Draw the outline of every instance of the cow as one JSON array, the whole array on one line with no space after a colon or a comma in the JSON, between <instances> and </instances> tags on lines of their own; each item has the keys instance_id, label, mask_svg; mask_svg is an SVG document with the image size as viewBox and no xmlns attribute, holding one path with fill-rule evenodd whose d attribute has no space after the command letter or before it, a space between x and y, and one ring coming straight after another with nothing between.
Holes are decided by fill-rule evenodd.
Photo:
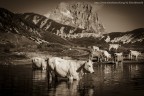
<instances>
[{"instance_id":1,"label":"cow","mask_svg":"<svg viewBox=\"0 0 144 96\"><path fill-rule=\"evenodd\" d=\"M94 51L92 51L91 55L92 59L93 57L97 57L97 61L100 62L104 61L103 60L107 61L111 58L111 54L109 53L107 52L109 51L98 49L100 50Z\"/></svg>"},{"instance_id":2,"label":"cow","mask_svg":"<svg viewBox=\"0 0 144 96\"><path fill-rule=\"evenodd\" d=\"M111 54L107 52L109 51L104 50L102 50L105 60L105 61L109 61L110 58L111 60Z\"/></svg>"},{"instance_id":3,"label":"cow","mask_svg":"<svg viewBox=\"0 0 144 96\"><path fill-rule=\"evenodd\" d=\"M46 70L47 66L47 63L45 59L38 57L33 57L32 60L32 68L35 69L39 69Z\"/></svg>"},{"instance_id":4,"label":"cow","mask_svg":"<svg viewBox=\"0 0 144 96\"><path fill-rule=\"evenodd\" d=\"M115 49L117 52L117 49L122 45L116 44L109 44L109 52L112 48Z\"/></svg>"},{"instance_id":5,"label":"cow","mask_svg":"<svg viewBox=\"0 0 144 96\"><path fill-rule=\"evenodd\" d=\"M134 56L136 61L137 59L138 61L138 56L142 54L141 53L137 51L130 50L129 57L129 59L133 59Z\"/></svg>"},{"instance_id":6,"label":"cow","mask_svg":"<svg viewBox=\"0 0 144 96\"><path fill-rule=\"evenodd\" d=\"M75 80L79 80L81 76L82 77L84 74L85 73L94 73L93 64L91 60L86 61L74 60L66 60L59 57L51 57L47 59L47 65L48 63L47 70L49 79L51 80L56 77L58 76L62 77L66 77L67 78L71 81Z\"/></svg>"},{"instance_id":7,"label":"cow","mask_svg":"<svg viewBox=\"0 0 144 96\"><path fill-rule=\"evenodd\" d=\"M91 56L89 57L93 58L97 58L97 62L102 62L103 60L103 52L99 51L93 51L95 50L91 51Z\"/></svg>"},{"instance_id":8,"label":"cow","mask_svg":"<svg viewBox=\"0 0 144 96\"><path fill-rule=\"evenodd\" d=\"M116 63L121 62L122 64L123 60L123 53L121 52L119 53L114 53L114 62Z\"/></svg>"},{"instance_id":9,"label":"cow","mask_svg":"<svg viewBox=\"0 0 144 96\"><path fill-rule=\"evenodd\" d=\"M92 46L93 51L98 51L99 49L100 48L96 46Z\"/></svg>"}]
</instances>

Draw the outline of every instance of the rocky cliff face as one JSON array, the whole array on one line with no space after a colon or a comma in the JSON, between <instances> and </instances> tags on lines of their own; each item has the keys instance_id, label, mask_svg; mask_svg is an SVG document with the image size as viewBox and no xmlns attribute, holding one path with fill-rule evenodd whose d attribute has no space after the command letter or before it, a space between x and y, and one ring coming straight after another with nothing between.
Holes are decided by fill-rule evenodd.
<instances>
[{"instance_id":1,"label":"rocky cliff face","mask_svg":"<svg viewBox=\"0 0 144 96\"><path fill-rule=\"evenodd\" d=\"M48 18L55 20L55 21L60 23L63 24L71 26L78 28L80 28L86 31L91 32L98 34L102 34L105 30L103 26L100 22L97 14L96 9L94 6L96 6L96 5L89 3L85 3L80 2L76 3L69 3L71 4L65 3L60 3L58 7L54 10L49 13Z\"/></svg>"}]
</instances>

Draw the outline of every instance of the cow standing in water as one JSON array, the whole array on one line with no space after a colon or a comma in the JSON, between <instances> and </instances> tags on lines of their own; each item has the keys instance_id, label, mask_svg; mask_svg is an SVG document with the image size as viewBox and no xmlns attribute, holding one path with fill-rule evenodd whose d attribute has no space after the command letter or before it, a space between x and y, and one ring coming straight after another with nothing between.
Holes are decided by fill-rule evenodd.
<instances>
[{"instance_id":1,"label":"cow standing in water","mask_svg":"<svg viewBox=\"0 0 144 96\"><path fill-rule=\"evenodd\" d=\"M137 51L130 50L129 57L129 59L133 59L134 56L136 61L137 59L138 61L138 56L142 54L141 53Z\"/></svg>"},{"instance_id":2,"label":"cow standing in water","mask_svg":"<svg viewBox=\"0 0 144 96\"><path fill-rule=\"evenodd\" d=\"M109 52L112 48L115 49L117 52L117 49L122 45L116 44L109 44Z\"/></svg>"},{"instance_id":3,"label":"cow standing in water","mask_svg":"<svg viewBox=\"0 0 144 96\"><path fill-rule=\"evenodd\" d=\"M111 55L108 51L104 50L103 49L103 53L105 60L105 61L109 61L110 58L111 60Z\"/></svg>"},{"instance_id":4,"label":"cow standing in water","mask_svg":"<svg viewBox=\"0 0 144 96\"><path fill-rule=\"evenodd\" d=\"M111 55L112 54L108 53L108 51L99 49L100 50L94 51L91 52L91 56L92 58L97 57L97 61L100 62L102 62L104 60L105 61L109 61L110 58L111 60Z\"/></svg>"},{"instance_id":5,"label":"cow standing in water","mask_svg":"<svg viewBox=\"0 0 144 96\"><path fill-rule=\"evenodd\" d=\"M114 53L114 62L117 63L121 62L122 64L123 60L123 53L122 52L120 53Z\"/></svg>"},{"instance_id":6,"label":"cow standing in water","mask_svg":"<svg viewBox=\"0 0 144 96\"><path fill-rule=\"evenodd\" d=\"M92 50L90 54L90 57L93 58L97 58L97 62L102 62L104 57L103 56L103 52L99 51L94 51Z\"/></svg>"},{"instance_id":7,"label":"cow standing in water","mask_svg":"<svg viewBox=\"0 0 144 96\"><path fill-rule=\"evenodd\" d=\"M79 80L81 76L83 76L84 73L94 73L93 65L91 60L85 61L71 60L67 60L57 57L50 57L52 58L48 58L47 62L48 66L47 65L48 76L50 80L51 80L56 77L58 76L62 77L66 77L67 78L71 81L75 80Z\"/></svg>"},{"instance_id":8,"label":"cow standing in water","mask_svg":"<svg viewBox=\"0 0 144 96\"><path fill-rule=\"evenodd\" d=\"M32 68L35 69L39 69L46 70L47 66L47 61L46 63L45 59L38 57L33 57L32 60Z\"/></svg>"}]
</instances>

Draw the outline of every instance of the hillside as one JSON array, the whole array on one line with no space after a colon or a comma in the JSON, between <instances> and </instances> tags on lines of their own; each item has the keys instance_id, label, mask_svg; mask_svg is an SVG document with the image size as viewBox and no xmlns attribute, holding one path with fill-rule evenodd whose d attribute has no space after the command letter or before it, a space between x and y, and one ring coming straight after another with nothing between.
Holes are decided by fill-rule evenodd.
<instances>
[{"instance_id":1,"label":"hillside","mask_svg":"<svg viewBox=\"0 0 144 96\"><path fill-rule=\"evenodd\" d=\"M144 28L138 28L140 29L131 30L133 31L123 32L114 32L107 34L104 35L104 37L105 41L111 43L109 42L113 43L117 43L128 44L144 44Z\"/></svg>"},{"instance_id":2,"label":"hillside","mask_svg":"<svg viewBox=\"0 0 144 96\"><path fill-rule=\"evenodd\" d=\"M28 22L32 23L38 27L38 28L42 29L47 32L50 32L59 36L63 38L71 38L69 37L75 34L82 33L83 31L82 29L73 27L71 26L66 25L62 24L59 23L53 20L41 15L34 13L23 13L25 14L21 14L21 17L27 21Z\"/></svg>"},{"instance_id":3,"label":"hillside","mask_svg":"<svg viewBox=\"0 0 144 96\"><path fill-rule=\"evenodd\" d=\"M131 30L133 31L123 32L112 32L107 34L103 34L103 36L96 38L92 37L86 38L87 37L83 38L76 38L70 39L70 41L76 44L78 44L82 46L88 47L89 46L95 45L103 48L107 48L108 46L108 44L113 43L117 43L122 45L123 46L131 48L132 47L143 49L142 45L143 47L144 45L144 28L138 28L140 29Z\"/></svg>"},{"instance_id":4,"label":"hillside","mask_svg":"<svg viewBox=\"0 0 144 96\"><path fill-rule=\"evenodd\" d=\"M20 16L21 15L15 14L3 8L0 8L0 13L1 11L0 18L0 32L3 33L12 33L16 34L20 36L24 36L29 39L32 40L38 44L43 43L52 43L50 42L54 43L67 44L69 45L71 43L67 41L56 35L51 33L52 32L48 32L38 27L34 24L30 22L27 21Z\"/></svg>"}]
</instances>

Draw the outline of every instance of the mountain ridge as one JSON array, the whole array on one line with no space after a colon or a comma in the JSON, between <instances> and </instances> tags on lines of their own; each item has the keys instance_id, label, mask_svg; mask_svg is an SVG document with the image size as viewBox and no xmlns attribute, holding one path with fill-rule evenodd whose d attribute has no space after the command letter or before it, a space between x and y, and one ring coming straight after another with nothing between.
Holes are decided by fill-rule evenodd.
<instances>
[{"instance_id":1,"label":"mountain ridge","mask_svg":"<svg viewBox=\"0 0 144 96\"><path fill-rule=\"evenodd\" d=\"M45 16L34 13L23 13L17 14L13 13L6 9L2 8L0 8L0 13L1 11L0 18L0 33L10 33L16 34L19 36L23 36L29 39L30 40L32 40L38 44L43 43L57 43L66 45L70 45L75 46L74 44L78 44L79 45L83 44L88 45L90 46L91 44L94 45L104 43L112 43L131 44L139 44L139 45L144 42L144 28L139 28L131 31L123 32L115 32L103 34L101 37L97 36L96 34L92 32L88 32L83 29L61 24L51 19L45 17ZM48 29L43 29L46 28Z\"/></svg>"},{"instance_id":2,"label":"mountain ridge","mask_svg":"<svg viewBox=\"0 0 144 96\"><path fill-rule=\"evenodd\" d=\"M32 40L39 44L42 43L49 43L48 41L50 40L50 42L53 42L65 44L70 44L69 42L63 39L56 35L49 32L46 33L46 32L30 22L28 22L21 17L20 14L15 14L6 9L2 8L0 10L1 13L0 18L0 28L1 32L10 32L21 35L22 36L26 36L27 38ZM52 39L51 41L48 37L49 37L49 35L53 37L54 38L50 38ZM47 37L46 39L45 34L47 34ZM44 40L45 39L47 40Z\"/></svg>"}]
</instances>

